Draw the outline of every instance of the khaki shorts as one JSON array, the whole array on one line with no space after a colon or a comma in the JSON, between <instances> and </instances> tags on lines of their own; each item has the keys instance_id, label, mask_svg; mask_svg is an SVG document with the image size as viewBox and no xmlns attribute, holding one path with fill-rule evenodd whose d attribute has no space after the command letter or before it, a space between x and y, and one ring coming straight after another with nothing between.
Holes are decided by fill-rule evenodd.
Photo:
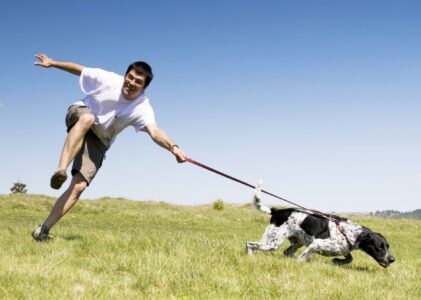
<instances>
[{"instance_id":1,"label":"khaki shorts","mask_svg":"<svg viewBox=\"0 0 421 300\"><path fill-rule=\"evenodd\" d=\"M102 164L107 148L94 133L92 130L89 130L84 139L81 149L74 159L72 168L71 172L73 176L78 172L82 175L89 185L95 176ZM78 120L80 115L85 114L92 114L88 107L85 106L73 105L69 107L66 117L66 121L67 131L69 132L73 126Z\"/></svg>"}]
</instances>

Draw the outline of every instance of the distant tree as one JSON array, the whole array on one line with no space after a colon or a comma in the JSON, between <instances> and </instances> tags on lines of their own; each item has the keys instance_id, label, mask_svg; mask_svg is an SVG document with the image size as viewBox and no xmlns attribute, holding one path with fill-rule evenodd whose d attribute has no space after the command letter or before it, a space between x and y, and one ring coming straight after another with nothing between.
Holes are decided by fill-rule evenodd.
<instances>
[{"instance_id":1,"label":"distant tree","mask_svg":"<svg viewBox=\"0 0 421 300\"><path fill-rule=\"evenodd\" d=\"M23 183L18 181L19 182L15 182L10 190L11 192L11 194L15 194L20 193L26 194L27 190L27 188L26 190L27 185Z\"/></svg>"}]
</instances>

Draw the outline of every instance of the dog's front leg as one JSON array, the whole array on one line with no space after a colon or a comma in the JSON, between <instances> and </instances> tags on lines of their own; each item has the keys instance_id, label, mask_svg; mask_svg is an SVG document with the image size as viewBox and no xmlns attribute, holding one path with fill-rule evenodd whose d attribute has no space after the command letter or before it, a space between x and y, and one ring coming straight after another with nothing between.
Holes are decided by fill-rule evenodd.
<instances>
[{"instance_id":1,"label":"dog's front leg","mask_svg":"<svg viewBox=\"0 0 421 300\"><path fill-rule=\"evenodd\" d=\"M283 226L278 227L272 224L266 227L266 229L260 242L247 242L246 244L247 254L251 256L253 251L253 250L270 251L274 251L284 242L287 237L287 232Z\"/></svg>"},{"instance_id":2,"label":"dog's front leg","mask_svg":"<svg viewBox=\"0 0 421 300\"><path fill-rule=\"evenodd\" d=\"M316 253L327 256L334 256L341 255L343 251L343 246L342 244L337 242L337 240L333 239L315 239L308 247L299 257L298 259L302 261L306 261L313 253Z\"/></svg>"},{"instance_id":3,"label":"dog's front leg","mask_svg":"<svg viewBox=\"0 0 421 300\"><path fill-rule=\"evenodd\" d=\"M319 253L321 249L320 245L316 242L314 242L310 244L306 249L298 258L299 261L307 261L312 254L315 253Z\"/></svg>"}]
</instances>

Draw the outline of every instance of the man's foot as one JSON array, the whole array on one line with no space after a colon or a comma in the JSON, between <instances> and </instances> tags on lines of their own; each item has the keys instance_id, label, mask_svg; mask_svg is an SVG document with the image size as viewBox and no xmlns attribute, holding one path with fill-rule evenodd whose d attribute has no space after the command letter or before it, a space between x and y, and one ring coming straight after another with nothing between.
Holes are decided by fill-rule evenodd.
<instances>
[{"instance_id":1,"label":"man's foot","mask_svg":"<svg viewBox=\"0 0 421 300\"><path fill-rule=\"evenodd\" d=\"M32 237L35 238L33 239L39 242L45 242L49 240L52 236L49 235L49 229L47 228L43 225L39 225L32 233Z\"/></svg>"},{"instance_id":2,"label":"man's foot","mask_svg":"<svg viewBox=\"0 0 421 300\"><path fill-rule=\"evenodd\" d=\"M67 175L65 170L59 170L55 172L51 178L50 185L53 189L59 189L66 180L67 179Z\"/></svg>"}]
</instances>

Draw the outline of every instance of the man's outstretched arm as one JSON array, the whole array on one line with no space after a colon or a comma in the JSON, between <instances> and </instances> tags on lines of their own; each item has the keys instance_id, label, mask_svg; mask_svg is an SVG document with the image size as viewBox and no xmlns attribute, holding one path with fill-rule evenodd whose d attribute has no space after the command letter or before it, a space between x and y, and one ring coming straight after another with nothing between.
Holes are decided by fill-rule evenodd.
<instances>
[{"instance_id":1,"label":"man's outstretched arm","mask_svg":"<svg viewBox=\"0 0 421 300\"><path fill-rule=\"evenodd\" d=\"M38 62L34 62L35 65L47 68L53 67L56 68L63 70L75 75L80 76L82 71L84 68L84 66L71 62L67 62L57 61L52 59L45 54L36 54L38 55L34 55L40 60Z\"/></svg>"},{"instance_id":2,"label":"man's outstretched arm","mask_svg":"<svg viewBox=\"0 0 421 300\"><path fill-rule=\"evenodd\" d=\"M147 125L144 129L150 136L155 143L168 150L174 155L179 163L185 162L187 157L187 156L184 152L179 149L177 145L175 145L164 131L156 125Z\"/></svg>"}]
</instances>

